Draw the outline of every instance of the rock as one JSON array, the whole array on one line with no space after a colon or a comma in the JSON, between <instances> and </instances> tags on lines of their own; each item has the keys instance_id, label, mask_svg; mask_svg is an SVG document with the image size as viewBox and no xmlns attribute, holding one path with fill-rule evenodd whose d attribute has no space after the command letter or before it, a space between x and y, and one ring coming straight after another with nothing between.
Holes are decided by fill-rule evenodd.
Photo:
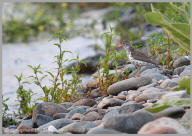
<instances>
[{"instance_id":1,"label":"rock","mask_svg":"<svg viewBox=\"0 0 192 136\"><path fill-rule=\"evenodd\" d=\"M163 75L162 75L160 70L156 68L151 68L153 69L148 69L141 73L141 76L147 76L151 78L153 82L160 81L158 80L163 80L167 79L167 77Z\"/></svg>"},{"instance_id":2,"label":"rock","mask_svg":"<svg viewBox=\"0 0 192 136\"><path fill-rule=\"evenodd\" d=\"M96 103L96 101L95 100L86 98L87 99L81 99L73 104L73 106L90 106L91 107L95 105Z\"/></svg>"},{"instance_id":3,"label":"rock","mask_svg":"<svg viewBox=\"0 0 192 136\"><path fill-rule=\"evenodd\" d=\"M40 126L45 124L53 120L54 119L50 117L45 115L39 114L38 113L36 119L35 124L38 126Z\"/></svg>"},{"instance_id":4,"label":"rock","mask_svg":"<svg viewBox=\"0 0 192 136\"><path fill-rule=\"evenodd\" d=\"M91 74L95 72L96 70L97 72L97 68L98 64L97 61L99 60L101 56L104 57L104 54L103 53L99 53L92 56L89 56L86 58L80 61L82 61L86 63L86 65L81 63L80 65L80 69L79 73L82 74ZM77 65L77 62L73 63L68 66L67 65L67 69L69 69L69 71L72 67L73 65L73 67Z\"/></svg>"},{"instance_id":5,"label":"rock","mask_svg":"<svg viewBox=\"0 0 192 136\"><path fill-rule=\"evenodd\" d=\"M86 112L86 110L90 107L88 106L81 106L77 107L69 112L68 114L67 112L66 118L70 118L74 115L73 114L77 113L81 113L82 114Z\"/></svg>"},{"instance_id":6,"label":"rock","mask_svg":"<svg viewBox=\"0 0 192 136\"><path fill-rule=\"evenodd\" d=\"M37 133L41 134L58 134L58 130L53 126L51 125L49 126L45 129L42 130Z\"/></svg>"},{"instance_id":7,"label":"rock","mask_svg":"<svg viewBox=\"0 0 192 136\"><path fill-rule=\"evenodd\" d=\"M61 129L60 128L72 123L73 123L73 121L69 119L65 118L60 119L54 120L39 127L36 129L40 132L47 131L49 127L49 126L53 126L57 129Z\"/></svg>"},{"instance_id":8,"label":"rock","mask_svg":"<svg viewBox=\"0 0 192 136\"><path fill-rule=\"evenodd\" d=\"M48 132L51 133L58 133L58 130L53 126L49 126L48 128Z\"/></svg>"},{"instance_id":9,"label":"rock","mask_svg":"<svg viewBox=\"0 0 192 136\"><path fill-rule=\"evenodd\" d=\"M93 89L90 93L91 98L96 98L101 96L103 95L99 93L99 89L100 90L98 87L97 89Z\"/></svg>"},{"instance_id":10,"label":"rock","mask_svg":"<svg viewBox=\"0 0 192 136\"><path fill-rule=\"evenodd\" d=\"M146 94L155 93L160 92L158 93L162 92L162 89L157 88L153 87L150 87L146 89L141 93Z\"/></svg>"},{"instance_id":11,"label":"rock","mask_svg":"<svg viewBox=\"0 0 192 136\"><path fill-rule=\"evenodd\" d=\"M53 119L56 120L56 119L65 118L67 114L68 113L57 113L53 115Z\"/></svg>"},{"instance_id":12,"label":"rock","mask_svg":"<svg viewBox=\"0 0 192 136\"><path fill-rule=\"evenodd\" d=\"M136 97L135 100L137 102L142 102L142 101L146 102L148 100L160 99L161 98L163 94L166 94L163 92L154 92L152 93L148 93L142 94Z\"/></svg>"},{"instance_id":13,"label":"rock","mask_svg":"<svg viewBox=\"0 0 192 136\"><path fill-rule=\"evenodd\" d=\"M158 118L166 116L167 117L178 118L182 117L185 112L184 108L182 107L168 107L170 108L166 108L165 110L155 113L151 114L155 117Z\"/></svg>"},{"instance_id":14,"label":"rock","mask_svg":"<svg viewBox=\"0 0 192 136\"><path fill-rule=\"evenodd\" d=\"M178 83L171 80L169 79L167 79L163 81L160 85L161 88L167 88L168 87L173 88L173 87L178 85Z\"/></svg>"},{"instance_id":15,"label":"rock","mask_svg":"<svg viewBox=\"0 0 192 136\"><path fill-rule=\"evenodd\" d=\"M65 108L67 109L71 107L73 104L72 102L66 102L59 104L61 105Z\"/></svg>"},{"instance_id":16,"label":"rock","mask_svg":"<svg viewBox=\"0 0 192 136\"><path fill-rule=\"evenodd\" d=\"M168 127L158 127L160 128L155 128L151 130L146 131L139 134L177 134L177 131L175 129Z\"/></svg>"},{"instance_id":17,"label":"rock","mask_svg":"<svg viewBox=\"0 0 192 136\"><path fill-rule=\"evenodd\" d=\"M89 130L87 133L88 134L120 134L123 133L112 129L110 129L104 128L103 125L99 125L101 126L98 126Z\"/></svg>"},{"instance_id":18,"label":"rock","mask_svg":"<svg viewBox=\"0 0 192 136\"><path fill-rule=\"evenodd\" d=\"M71 120L79 120L85 115L78 113L77 113L73 114L73 116L71 118Z\"/></svg>"},{"instance_id":19,"label":"rock","mask_svg":"<svg viewBox=\"0 0 192 136\"><path fill-rule=\"evenodd\" d=\"M17 128L18 130L23 129L32 129L34 125L34 122L31 120L23 120L19 125Z\"/></svg>"},{"instance_id":20,"label":"rock","mask_svg":"<svg viewBox=\"0 0 192 136\"><path fill-rule=\"evenodd\" d=\"M82 121L94 121L100 119L100 117L99 113L98 113L94 111L93 111L91 112L90 112L86 114L84 114L84 116L79 120Z\"/></svg>"},{"instance_id":21,"label":"rock","mask_svg":"<svg viewBox=\"0 0 192 136\"><path fill-rule=\"evenodd\" d=\"M151 78L147 77L139 77L135 78L132 78L120 81L115 83L110 86L109 85L108 91L107 89L108 94L112 95L116 95L121 92L127 90L136 89L140 87L151 83L152 79L151 81Z\"/></svg>"},{"instance_id":22,"label":"rock","mask_svg":"<svg viewBox=\"0 0 192 136\"><path fill-rule=\"evenodd\" d=\"M102 122L102 120L96 120L93 122L97 125L95 126L99 126Z\"/></svg>"},{"instance_id":23,"label":"rock","mask_svg":"<svg viewBox=\"0 0 192 136\"><path fill-rule=\"evenodd\" d=\"M189 60L188 56L183 56L174 61L173 66L175 68L182 67L180 66L190 65L190 58Z\"/></svg>"},{"instance_id":24,"label":"rock","mask_svg":"<svg viewBox=\"0 0 192 136\"><path fill-rule=\"evenodd\" d=\"M10 129L14 129L18 128L14 125L11 125L6 128Z\"/></svg>"},{"instance_id":25,"label":"rock","mask_svg":"<svg viewBox=\"0 0 192 136\"><path fill-rule=\"evenodd\" d=\"M123 69L123 71L128 71L126 70L130 71L134 71L136 69L135 65L131 64L129 64L125 65L125 67Z\"/></svg>"},{"instance_id":26,"label":"rock","mask_svg":"<svg viewBox=\"0 0 192 136\"><path fill-rule=\"evenodd\" d=\"M131 104L136 104L136 102L134 101L126 101L125 103L120 106L125 106Z\"/></svg>"},{"instance_id":27,"label":"rock","mask_svg":"<svg viewBox=\"0 0 192 136\"><path fill-rule=\"evenodd\" d=\"M118 96L127 96L129 94L128 91L123 91L119 93Z\"/></svg>"},{"instance_id":28,"label":"rock","mask_svg":"<svg viewBox=\"0 0 192 136\"><path fill-rule=\"evenodd\" d=\"M119 99L113 98L106 98L106 97L98 104L97 108L104 108L104 109L108 107L119 106L123 104L125 102Z\"/></svg>"},{"instance_id":29,"label":"rock","mask_svg":"<svg viewBox=\"0 0 192 136\"><path fill-rule=\"evenodd\" d=\"M138 88L137 91L138 93L138 91L141 92L151 87L154 87L158 84L156 83L151 83L151 84L144 86Z\"/></svg>"},{"instance_id":30,"label":"rock","mask_svg":"<svg viewBox=\"0 0 192 136\"><path fill-rule=\"evenodd\" d=\"M140 109L144 108L144 106L140 104L135 103L133 104L128 104L120 107L122 108L119 109L119 113L122 114L130 114Z\"/></svg>"},{"instance_id":31,"label":"rock","mask_svg":"<svg viewBox=\"0 0 192 136\"><path fill-rule=\"evenodd\" d=\"M106 113L103 118L102 121L104 121L109 117L110 117L114 116L119 115L119 111L117 109L113 109L115 110L112 110Z\"/></svg>"},{"instance_id":32,"label":"rock","mask_svg":"<svg viewBox=\"0 0 192 136\"><path fill-rule=\"evenodd\" d=\"M86 85L86 89L87 91L98 88L99 86L99 79L97 78L92 79L94 78L90 78Z\"/></svg>"},{"instance_id":33,"label":"rock","mask_svg":"<svg viewBox=\"0 0 192 136\"><path fill-rule=\"evenodd\" d=\"M19 130L17 129L11 129L2 127L2 134L19 134Z\"/></svg>"},{"instance_id":34,"label":"rock","mask_svg":"<svg viewBox=\"0 0 192 136\"><path fill-rule=\"evenodd\" d=\"M27 129L19 129L19 134L37 134L38 133L37 129L33 128L27 128L29 129L25 128Z\"/></svg>"},{"instance_id":35,"label":"rock","mask_svg":"<svg viewBox=\"0 0 192 136\"><path fill-rule=\"evenodd\" d=\"M180 75L181 72L182 74L183 70L184 72L185 66L181 66L183 67L178 67L174 69L174 74L176 75Z\"/></svg>"},{"instance_id":36,"label":"rock","mask_svg":"<svg viewBox=\"0 0 192 136\"><path fill-rule=\"evenodd\" d=\"M179 121L181 124L182 125L187 129L191 129L190 128L191 121L190 123L191 120L190 115L191 117L190 110L191 109L187 110L185 114L183 116Z\"/></svg>"},{"instance_id":37,"label":"rock","mask_svg":"<svg viewBox=\"0 0 192 136\"><path fill-rule=\"evenodd\" d=\"M188 77L192 76L192 71L191 66L186 66L184 70L180 75L180 77Z\"/></svg>"},{"instance_id":38,"label":"rock","mask_svg":"<svg viewBox=\"0 0 192 136\"><path fill-rule=\"evenodd\" d=\"M142 66L140 71L141 73L148 69L156 68L153 66ZM134 71L130 74L129 74L128 78L132 78L132 77L136 76L137 72L137 70Z\"/></svg>"},{"instance_id":39,"label":"rock","mask_svg":"<svg viewBox=\"0 0 192 136\"><path fill-rule=\"evenodd\" d=\"M129 94L126 98L126 100L131 101L133 101L137 96L141 94L139 91L133 91L130 93L129 91Z\"/></svg>"},{"instance_id":40,"label":"rock","mask_svg":"<svg viewBox=\"0 0 192 136\"><path fill-rule=\"evenodd\" d=\"M53 118L53 115L56 113L64 113L68 112L67 109L60 105L55 103L49 102L45 102L43 103L37 104L33 111L32 119L35 123L37 115L37 114L41 114L49 116Z\"/></svg>"},{"instance_id":41,"label":"rock","mask_svg":"<svg viewBox=\"0 0 192 136\"><path fill-rule=\"evenodd\" d=\"M125 99L126 101L126 96L120 95L118 96L114 96L113 98L119 99L124 101Z\"/></svg>"},{"instance_id":42,"label":"rock","mask_svg":"<svg viewBox=\"0 0 192 136\"><path fill-rule=\"evenodd\" d=\"M96 126L93 122L87 121L83 121L85 122L75 122L60 129L59 128L59 133L63 133L61 134L68 132L72 133L73 134L84 134L88 132L89 130L90 129L96 127Z\"/></svg>"},{"instance_id":43,"label":"rock","mask_svg":"<svg viewBox=\"0 0 192 136\"><path fill-rule=\"evenodd\" d=\"M137 133L138 130L145 124L149 122L154 120L155 118L149 113L145 111L140 111L129 115L126 115L122 114L107 118L104 122L103 125L104 123L104 128L106 128L115 129L115 130L131 134L136 133Z\"/></svg>"},{"instance_id":44,"label":"rock","mask_svg":"<svg viewBox=\"0 0 192 136\"><path fill-rule=\"evenodd\" d=\"M191 97L187 94L185 90L180 90L182 91L177 91L169 92L162 96L162 99L169 98L187 98Z\"/></svg>"},{"instance_id":45,"label":"rock","mask_svg":"<svg viewBox=\"0 0 192 136\"><path fill-rule=\"evenodd\" d=\"M159 133L163 131L166 131L162 129L161 127L171 128L169 129L171 132L175 132L173 131L174 129L177 133L181 134L185 134L186 132L185 128L182 128L184 127L180 125L179 122L173 119L167 117L163 117L158 119L157 119L144 125L139 131L138 134L143 134L148 131L152 131L152 130L161 128L161 130L161 131L159 130L158 134Z\"/></svg>"}]
</instances>

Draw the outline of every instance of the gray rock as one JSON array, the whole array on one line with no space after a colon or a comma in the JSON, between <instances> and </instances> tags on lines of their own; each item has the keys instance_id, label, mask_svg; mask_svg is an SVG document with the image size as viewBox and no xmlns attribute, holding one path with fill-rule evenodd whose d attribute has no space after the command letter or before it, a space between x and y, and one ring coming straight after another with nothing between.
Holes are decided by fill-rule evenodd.
<instances>
[{"instance_id":1,"label":"gray rock","mask_svg":"<svg viewBox=\"0 0 192 136\"><path fill-rule=\"evenodd\" d=\"M100 109L104 108L104 109L108 107L119 106L123 104L124 102L124 101L119 99L113 98L109 98L105 97L97 106L97 108L102 108Z\"/></svg>"},{"instance_id":2,"label":"gray rock","mask_svg":"<svg viewBox=\"0 0 192 136\"><path fill-rule=\"evenodd\" d=\"M18 128L14 125L11 125L6 128L10 129L14 129Z\"/></svg>"},{"instance_id":3,"label":"gray rock","mask_svg":"<svg viewBox=\"0 0 192 136\"><path fill-rule=\"evenodd\" d=\"M145 93L141 94L135 98L136 103L137 102L140 102L150 100L156 99L160 99L162 96L163 94L164 96L165 92L155 92L151 93Z\"/></svg>"},{"instance_id":4,"label":"gray rock","mask_svg":"<svg viewBox=\"0 0 192 136\"><path fill-rule=\"evenodd\" d=\"M60 105L55 103L49 102L45 102L43 103L37 104L33 111L32 119L35 123L37 115L37 114L41 114L49 116L53 118L53 115L56 113L64 113L68 112L67 109Z\"/></svg>"},{"instance_id":5,"label":"gray rock","mask_svg":"<svg viewBox=\"0 0 192 136\"><path fill-rule=\"evenodd\" d=\"M96 98L101 96L103 95L99 93L99 89L100 90L98 87L97 89L93 89L90 93L90 95L92 98Z\"/></svg>"},{"instance_id":6,"label":"gray rock","mask_svg":"<svg viewBox=\"0 0 192 136\"><path fill-rule=\"evenodd\" d=\"M119 115L119 111L117 109L113 109L115 110L112 110L106 113L103 118L102 121L104 121L109 117L110 117L114 116Z\"/></svg>"},{"instance_id":7,"label":"gray rock","mask_svg":"<svg viewBox=\"0 0 192 136\"><path fill-rule=\"evenodd\" d=\"M123 91L119 93L118 96L127 96L128 95L128 91Z\"/></svg>"},{"instance_id":8,"label":"gray rock","mask_svg":"<svg viewBox=\"0 0 192 136\"><path fill-rule=\"evenodd\" d=\"M153 69L148 69L141 73L141 76L146 76L150 77L153 81L153 82L161 80L163 80L167 79L167 77L163 75L162 75L160 70L156 68L151 68Z\"/></svg>"},{"instance_id":9,"label":"gray rock","mask_svg":"<svg viewBox=\"0 0 192 136\"><path fill-rule=\"evenodd\" d=\"M116 95L121 92L126 90L137 89L142 86L144 86L151 83L152 82L151 78L147 77L145 77L141 76L143 77L132 78L120 81L115 83L110 86L109 85L108 91L107 89L108 94L112 95Z\"/></svg>"},{"instance_id":10,"label":"gray rock","mask_svg":"<svg viewBox=\"0 0 192 136\"><path fill-rule=\"evenodd\" d=\"M68 113L67 112L66 118L70 118L74 115L73 114L77 113L81 113L82 114L86 112L89 107L90 106L80 106L78 107L77 107L72 110Z\"/></svg>"},{"instance_id":11,"label":"gray rock","mask_svg":"<svg viewBox=\"0 0 192 136\"><path fill-rule=\"evenodd\" d=\"M99 120L101 118L99 114L100 113L94 112L96 111L92 111L90 112L86 113L88 114L84 114L84 116L79 120L82 121L92 121Z\"/></svg>"},{"instance_id":12,"label":"gray rock","mask_svg":"<svg viewBox=\"0 0 192 136\"><path fill-rule=\"evenodd\" d=\"M72 123L73 123L73 121L69 119L63 118L61 119L54 120L39 127L36 129L40 132L43 131L46 131L47 130L49 126L53 126L57 129L61 129L60 128Z\"/></svg>"},{"instance_id":13,"label":"gray rock","mask_svg":"<svg viewBox=\"0 0 192 136\"><path fill-rule=\"evenodd\" d=\"M90 106L91 107L95 105L96 103L96 101L92 99L87 99L89 98L85 99L81 99L73 104L73 106Z\"/></svg>"},{"instance_id":14,"label":"gray rock","mask_svg":"<svg viewBox=\"0 0 192 136\"><path fill-rule=\"evenodd\" d=\"M144 108L144 106L140 104L135 103L133 104L128 104L120 107L119 112L121 114L130 114L140 109Z\"/></svg>"},{"instance_id":15,"label":"gray rock","mask_svg":"<svg viewBox=\"0 0 192 136\"><path fill-rule=\"evenodd\" d=\"M146 112L142 111L139 111L141 112L136 112L130 115L125 115L123 114L111 117L110 117L104 121L104 128L106 128L115 129L115 130L131 134L134 133L134 134L137 133L137 132L142 126L148 122L153 121L155 118L149 113L145 111Z\"/></svg>"},{"instance_id":16,"label":"gray rock","mask_svg":"<svg viewBox=\"0 0 192 136\"><path fill-rule=\"evenodd\" d=\"M188 77L192 76L192 70L191 66L186 66L184 70L180 75L180 77Z\"/></svg>"},{"instance_id":17,"label":"gray rock","mask_svg":"<svg viewBox=\"0 0 192 136\"><path fill-rule=\"evenodd\" d=\"M153 66L142 66L140 71L141 73L148 69L156 68ZM133 77L137 74L137 70L134 71L130 74L129 74L128 78L132 78Z\"/></svg>"},{"instance_id":18,"label":"gray rock","mask_svg":"<svg viewBox=\"0 0 192 136\"><path fill-rule=\"evenodd\" d=\"M160 85L161 88L167 88L167 87L171 88L178 85L178 83L172 80L168 79L164 80Z\"/></svg>"},{"instance_id":19,"label":"gray rock","mask_svg":"<svg viewBox=\"0 0 192 136\"><path fill-rule=\"evenodd\" d=\"M183 125L186 129L190 129L191 124L190 126L191 123L190 120L191 122L191 119L190 115L191 117L190 110L191 109L187 110L185 114L183 116L180 121L181 125Z\"/></svg>"},{"instance_id":20,"label":"gray rock","mask_svg":"<svg viewBox=\"0 0 192 136\"><path fill-rule=\"evenodd\" d=\"M151 83L151 84L137 88L139 89L136 90L140 92L145 90L151 87L154 87L158 84L156 83Z\"/></svg>"},{"instance_id":21,"label":"gray rock","mask_svg":"<svg viewBox=\"0 0 192 136\"><path fill-rule=\"evenodd\" d=\"M170 107L162 111L155 113L151 114L155 117L158 118L166 116L167 117L178 118L182 117L185 112L185 111L183 107Z\"/></svg>"},{"instance_id":22,"label":"gray rock","mask_svg":"<svg viewBox=\"0 0 192 136\"><path fill-rule=\"evenodd\" d=\"M182 67L180 66L190 65L190 58L189 60L188 56L183 56L174 61L173 66L175 68Z\"/></svg>"},{"instance_id":23,"label":"gray rock","mask_svg":"<svg viewBox=\"0 0 192 136\"><path fill-rule=\"evenodd\" d=\"M74 104L71 102L66 102L59 104L63 106L67 109L69 108Z\"/></svg>"},{"instance_id":24,"label":"gray rock","mask_svg":"<svg viewBox=\"0 0 192 136\"><path fill-rule=\"evenodd\" d=\"M39 114L37 114L36 121L35 122L37 126L40 126L45 124L53 120L54 119L50 117L45 115Z\"/></svg>"},{"instance_id":25,"label":"gray rock","mask_svg":"<svg viewBox=\"0 0 192 136\"><path fill-rule=\"evenodd\" d=\"M153 87L150 87L146 89L143 91L143 94L148 94L153 93L162 92L162 89L157 88Z\"/></svg>"},{"instance_id":26,"label":"gray rock","mask_svg":"<svg viewBox=\"0 0 192 136\"><path fill-rule=\"evenodd\" d=\"M53 119L56 120L56 119L65 118L67 113L57 113L53 115Z\"/></svg>"},{"instance_id":27,"label":"gray rock","mask_svg":"<svg viewBox=\"0 0 192 136\"><path fill-rule=\"evenodd\" d=\"M75 122L64 127L58 130L60 134L61 133L64 133L69 132L73 134L83 134L87 133L90 129L96 127L95 123L89 121L85 121L83 122Z\"/></svg>"},{"instance_id":28,"label":"gray rock","mask_svg":"<svg viewBox=\"0 0 192 136\"><path fill-rule=\"evenodd\" d=\"M175 91L169 92L162 96L162 99L169 98L189 98L190 97L186 92L185 90L180 90L182 91Z\"/></svg>"},{"instance_id":29,"label":"gray rock","mask_svg":"<svg viewBox=\"0 0 192 136\"><path fill-rule=\"evenodd\" d=\"M175 68L174 71L175 76L176 75L180 75L180 72L181 74L184 70L186 66L182 66L182 67Z\"/></svg>"},{"instance_id":30,"label":"gray rock","mask_svg":"<svg viewBox=\"0 0 192 136\"><path fill-rule=\"evenodd\" d=\"M131 91L133 92L129 92L128 96L126 98L127 101L134 101L135 97L136 97L142 93L138 91Z\"/></svg>"},{"instance_id":31,"label":"gray rock","mask_svg":"<svg viewBox=\"0 0 192 136\"><path fill-rule=\"evenodd\" d=\"M104 128L103 125L100 125L96 127L91 129L86 133L89 134L120 134L123 133L112 129L110 129Z\"/></svg>"},{"instance_id":32,"label":"gray rock","mask_svg":"<svg viewBox=\"0 0 192 136\"><path fill-rule=\"evenodd\" d=\"M19 125L17 128L18 130L25 129L29 129L33 128L34 124L35 123L31 120L23 120Z\"/></svg>"},{"instance_id":33,"label":"gray rock","mask_svg":"<svg viewBox=\"0 0 192 136\"><path fill-rule=\"evenodd\" d=\"M103 58L104 54L103 53L100 53L96 54L92 56L90 56L80 61L84 61L87 65L85 65L81 63L80 65L80 69L79 73L84 73L91 74L95 72L96 70L97 72L97 66L98 66L97 62L100 58L102 56ZM71 69L73 65L73 67L78 63L76 62L74 63L73 63L68 66L67 65L67 69Z\"/></svg>"},{"instance_id":34,"label":"gray rock","mask_svg":"<svg viewBox=\"0 0 192 136\"><path fill-rule=\"evenodd\" d=\"M176 133L182 134L186 134L187 131L186 131L184 127L180 125L178 121L167 117L164 117L157 119L144 125L139 131L138 134L145 134L145 132L155 129L162 128L170 128L176 131ZM158 131L162 131L164 130L160 130ZM173 130L172 132L174 132Z\"/></svg>"}]
</instances>

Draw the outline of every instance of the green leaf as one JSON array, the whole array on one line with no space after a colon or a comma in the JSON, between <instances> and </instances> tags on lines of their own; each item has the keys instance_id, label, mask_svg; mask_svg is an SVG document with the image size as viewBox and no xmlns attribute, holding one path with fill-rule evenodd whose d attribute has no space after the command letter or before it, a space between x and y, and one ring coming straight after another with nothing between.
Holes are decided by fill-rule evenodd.
<instances>
[{"instance_id":1,"label":"green leaf","mask_svg":"<svg viewBox=\"0 0 192 136\"><path fill-rule=\"evenodd\" d=\"M60 48L62 46L60 44L56 43L54 45Z\"/></svg>"},{"instance_id":2,"label":"green leaf","mask_svg":"<svg viewBox=\"0 0 192 136\"><path fill-rule=\"evenodd\" d=\"M167 99L162 99L156 103L151 106L153 107L147 108L146 109L146 110L152 113L160 112L161 111L169 107L177 106L184 107L190 107L190 99L188 98L166 98Z\"/></svg>"},{"instance_id":3,"label":"green leaf","mask_svg":"<svg viewBox=\"0 0 192 136\"><path fill-rule=\"evenodd\" d=\"M179 83L179 85L175 87L174 86L174 90L176 90L176 91L184 89L187 90L187 94L190 94L190 78L183 78Z\"/></svg>"},{"instance_id":4,"label":"green leaf","mask_svg":"<svg viewBox=\"0 0 192 136\"><path fill-rule=\"evenodd\" d=\"M47 71L46 71L53 79L54 77L54 76L51 72Z\"/></svg>"},{"instance_id":5,"label":"green leaf","mask_svg":"<svg viewBox=\"0 0 192 136\"><path fill-rule=\"evenodd\" d=\"M164 31L168 33L172 39L173 40L177 43L184 49L188 52L190 52L190 25L185 23L171 23L170 21L166 20L166 17L162 14L159 12L148 12L150 13L146 13L145 15L147 22L158 25L162 26L164 29Z\"/></svg>"}]
</instances>

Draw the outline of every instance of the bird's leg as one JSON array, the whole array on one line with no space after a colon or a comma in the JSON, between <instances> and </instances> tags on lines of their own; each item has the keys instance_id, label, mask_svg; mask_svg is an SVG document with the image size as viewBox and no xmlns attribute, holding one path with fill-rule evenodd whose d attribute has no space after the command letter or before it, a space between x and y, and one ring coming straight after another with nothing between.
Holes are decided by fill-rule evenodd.
<instances>
[{"instance_id":1,"label":"bird's leg","mask_svg":"<svg viewBox=\"0 0 192 136\"><path fill-rule=\"evenodd\" d=\"M137 70L136 77L139 77L140 75L140 71L141 67L139 66L137 66Z\"/></svg>"}]
</instances>

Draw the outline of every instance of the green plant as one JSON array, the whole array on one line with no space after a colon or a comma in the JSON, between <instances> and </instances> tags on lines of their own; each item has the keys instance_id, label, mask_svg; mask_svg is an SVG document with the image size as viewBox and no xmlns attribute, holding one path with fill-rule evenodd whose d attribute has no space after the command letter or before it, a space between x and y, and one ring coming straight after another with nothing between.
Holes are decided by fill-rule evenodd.
<instances>
[{"instance_id":1,"label":"green plant","mask_svg":"<svg viewBox=\"0 0 192 136\"><path fill-rule=\"evenodd\" d=\"M39 99L47 102L51 101L52 102L59 103L67 101L72 101L80 98L80 96L77 91L83 87L79 84L83 81L80 79L80 75L78 73L80 70L80 64L82 64L86 65L83 61L79 61L79 57L77 55L77 58L73 59L64 59L64 55L67 53L72 53L69 51L62 50L62 45L61 45L66 39L63 35L63 31L59 31L52 37L54 38L58 38L59 40L59 42L54 44L58 49L59 51L57 55L55 56L56 60L56 61L53 62L57 64L57 66L56 70L57 70L55 75L51 72L50 71L46 71L47 74L44 74L41 70L41 69L40 65L36 66L27 65L33 70L33 75L28 77L33 79L34 84L35 84L40 87L44 94L44 97L39 98ZM70 62L73 61L78 61L78 62L71 70L67 70L65 67L64 63L66 62ZM42 82L46 77L51 77L48 79L52 82L51 86L43 85ZM64 79L64 75L68 73L71 73L72 75L72 79L70 80Z\"/></svg>"},{"instance_id":2,"label":"green plant","mask_svg":"<svg viewBox=\"0 0 192 136\"><path fill-rule=\"evenodd\" d=\"M172 18L169 17L162 13L158 10L156 9L151 5L152 12L149 12L145 14L145 15L147 22L158 25L162 26L164 31L170 36L170 38L176 42L182 48L188 53L190 52L190 29L189 20L190 16L189 11L187 7L191 6L190 5L190 3L185 3L182 5L181 6L176 4L170 3L169 4L169 5L172 11L179 14L179 16L183 17L183 15L186 15L186 17L184 17L186 21L184 22L182 22L176 18L176 19L172 17ZM181 8L184 7L184 9Z\"/></svg>"},{"instance_id":3,"label":"green plant","mask_svg":"<svg viewBox=\"0 0 192 136\"><path fill-rule=\"evenodd\" d=\"M174 90L178 91L179 90L184 89L188 92L186 93L190 95L190 78L183 78L179 83L179 85L175 87L174 86Z\"/></svg>"},{"instance_id":4,"label":"green plant","mask_svg":"<svg viewBox=\"0 0 192 136\"><path fill-rule=\"evenodd\" d=\"M2 95L2 101L3 99L2 104L2 123L3 127L6 127L10 125L15 125L16 124L15 120L11 117L9 115L7 112L8 112L9 108L6 102L10 99L8 98L4 99Z\"/></svg>"},{"instance_id":5,"label":"green plant","mask_svg":"<svg viewBox=\"0 0 192 136\"><path fill-rule=\"evenodd\" d=\"M146 110L152 113L160 112L161 111L169 107L177 106L186 107L190 107L190 99L188 98L175 98L169 99L171 98L165 98L167 99L163 99L152 105L152 107L146 108Z\"/></svg>"},{"instance_id":6,"label":"green plant","mask_svg":"<svg viewBox=\"0 0 192 136\"><path fill-rule=\"evenodd\" d=\"M114 31L114 27L111 27L110 25L110 31L109 32L105 32L100 36L104 37L105 44L105 48L106 54L109 54L110 49L112 49L113 45L112 44L114 40L114 38L118 35L120 34L116 32L112 32Z\"/></svg>"},{"instance_id":7,"label":"green plant","mask_svg":"<svg viewBox=\"0 0 192 136\"><path fill-rule=\"evenodd\" d=\"M105 45L106 49L106 53L104 57L100 57L99 64L97 69L97 73L98 73L97 77L99 80L99 87L101 92L105 94L106 94L107 88L114 83L123 79L127 76L128 72L125 72L123 75L122 71L120 72L118 72L119 64L118 62L123 59L127 58L126 56L126 52L125 50L121 52L121 53L116 50L114 46L112 46L112 42L114 37L118 35L118 33L113 33L113 27L110 27L110 32L105 32L105 33L101 35L104 36L106 43ZM109 62L112 61L114 66L115 73L113 74L110 73Z\"/></svg>"},{"instance_id":8,"label":"green plant","mask_svg":"<svg viewBox=\"0 0 192 136\"><path fill-rule=\"evenodd\" d=\"M34 108L36 106L36 102L35 104L30 103L32 102L32 96L36 95L34 94L36 93L33 93L31 89L27 90L23 88L25 87L23 85L27 83L29 82L27 82L22 80L23 76L21 72L20 76L15 75L15 76L17 79L19 86L17 90L17 99L19 102L19 107L18 111L20 116L22 115L31 116Z\"/></svg>"},{"instance_id":9,"label":"green plant","mask_svg":"<svg viewBox=\"0 0 192 136\"><path fill-rule=\"evenodd\" d=\"M173 68L173 62L174 64L175 55L174 57L176 47L177 47L174 41L170 39L169 35L168 34L160 33L154 33L156 34L151 34L150 37L147 41L150 46L150 51L152 55L151 57L154 58L158 57L159 59L159 63L168 68ZM164 54L166 51L167 53L166 58Z\"/></svg>"}]
</instances>

